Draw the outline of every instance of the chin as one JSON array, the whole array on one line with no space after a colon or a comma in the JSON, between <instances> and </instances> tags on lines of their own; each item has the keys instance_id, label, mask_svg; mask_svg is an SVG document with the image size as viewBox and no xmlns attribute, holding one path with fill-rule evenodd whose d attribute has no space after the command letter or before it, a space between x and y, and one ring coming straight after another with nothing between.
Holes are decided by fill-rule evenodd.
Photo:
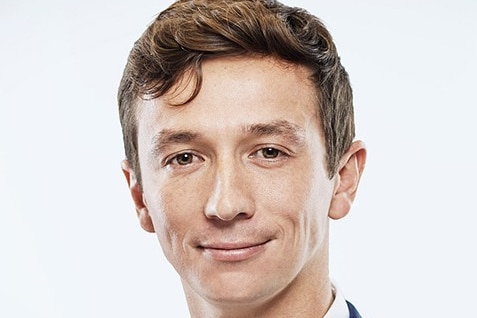
<instances>
[{"instance_id":1,"label":"chin","mask_svg":"<svg viewBox=\"0 0 477 318\"><path fill-rule=\"evenodd\" d=\"M241 272L230 273L230 272L218 274L214 277L205 281L201 282L195 292L202 298L211 303L214 303L222 305L227 304L231 306L249 305L254 303L258 303L272 297L279 290L276 279L272 277L268 280L261 275L258 277Z\"/></svg>"}]
</instances>

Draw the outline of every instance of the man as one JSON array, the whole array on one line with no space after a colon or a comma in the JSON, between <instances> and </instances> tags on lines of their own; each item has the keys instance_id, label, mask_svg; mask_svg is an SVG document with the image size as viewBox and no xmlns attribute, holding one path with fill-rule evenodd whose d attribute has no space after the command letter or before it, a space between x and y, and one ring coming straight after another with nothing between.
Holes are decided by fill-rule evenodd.
<instances>
[{"instance_id":1,"label":"man","mask_svg":"<svg viewBox=\"0 0 477 318\"><path fill-rule=\"evenodd\" d=\"M366 151L362 142L354 140L352 94L347 74L341 64L330 34L319 20L302 9L292 8L272 0L184 0L176 2L160 14L135 44L130 54L119 89L119 107L127 160L122 165L141 225L147 231L156 233L165 255L181 277L191 317L360 317L353 305L345 301L330 281L328 266L329 218L338 219L348 214L365 164Z\"/></svg>"}]
</instances>

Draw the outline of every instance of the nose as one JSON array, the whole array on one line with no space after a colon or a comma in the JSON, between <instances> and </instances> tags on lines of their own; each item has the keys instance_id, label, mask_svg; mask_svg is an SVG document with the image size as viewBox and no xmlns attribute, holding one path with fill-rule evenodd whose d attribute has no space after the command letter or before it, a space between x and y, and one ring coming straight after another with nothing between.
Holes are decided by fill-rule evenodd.
<instances>
[{"instance_id":1,"label":"nose","mask_svg":"<svg viewBox=\"0 0 477 318\"><path fill-rule=\"evenodd\" d=\"M223 221L231 221L239 219L244 219L251 218L255 212L255 206L252 182L249 171L248 173L242 163L238 162L233 163L230 159L226 161L218 164L215 166L213 185L205 209L205 214L208 219L217 219Z\"/></svg>"}]
</instances>

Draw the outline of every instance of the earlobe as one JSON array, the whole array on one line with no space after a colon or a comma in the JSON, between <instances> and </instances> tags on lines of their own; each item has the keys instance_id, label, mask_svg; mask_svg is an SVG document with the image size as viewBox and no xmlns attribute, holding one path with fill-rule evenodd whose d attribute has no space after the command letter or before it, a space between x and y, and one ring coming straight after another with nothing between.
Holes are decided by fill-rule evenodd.
<instances>
[{"instance_id":1,"label":"earlobe","mask_svg":"<svg viewBox=\"0 0 477 318\"><path fill-rule=\"evenodd\" d=\"M127 183L130 191L131 196L133 200L138 218L141 226L144 230L151 233L155 232L151 217L150 218L149 212L145 203L142 190L140 186L137 181L136 175L132 168L127 160L123 160L121 164L122 170L126 178Z\"/></svg>"},{"instance_id":2,"label":"earlobe","mask_svg":"<svg viewBox=\"0 0 477 318\"><path fill-rule=\"evenodd\" d=\"M333 219L339 219L347 215L355 198L360 179L364 169L366 160L366 147L362 141L354 141L349 150L344 154L341 160L338 172L336 176L336 181L334 193L330 204L329 217Z\"/></svg>"},{"instance_id":3,"label":"earlobe","mask_svg":"<svg viewBox=\"0 0 477 318\"><path fill-rule=\"evenodd\" d=\"M146 231L150 233L155 233L155 231L153 223L148 211L147 208L144 207L143 209L139 210L137 210L137 213L141 227Z\"/></svg>"}]
</instances>

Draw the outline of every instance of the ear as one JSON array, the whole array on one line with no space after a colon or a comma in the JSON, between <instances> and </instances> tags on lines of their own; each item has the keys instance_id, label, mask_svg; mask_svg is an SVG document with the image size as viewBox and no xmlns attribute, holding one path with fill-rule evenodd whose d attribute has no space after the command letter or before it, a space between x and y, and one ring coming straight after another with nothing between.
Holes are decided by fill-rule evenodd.
<instances>
[{"instance_id":1,"label":"ear","mask_svg":"<svg viewBox=\"0 0 477 318\"><path fill-rule=\"evenodd\" d=\"M347 215L355 198L360 179L364 169L366 160L366 149L364 143L360 141L354 141L347 152L343 156L340 161L338 172L336 176L334 193L330 204L329 217L333 219L339 219Z\"/></svg>"},{"instance_id":2,"label":"ear","mask_svg":"<svg viewBox=\"0 0 477 318\"><path fill-rule=\"evenodd\" d=\"M142 190L140 186L137 181L136 175L131 166L127 160L123 160L121 164L122 170L126 178L130 192L132 198L134 203L135 207L140 223L141 227L147 232L154 233L155 231L149 212L145 203Z\"/></svg>"}]
</instances>

